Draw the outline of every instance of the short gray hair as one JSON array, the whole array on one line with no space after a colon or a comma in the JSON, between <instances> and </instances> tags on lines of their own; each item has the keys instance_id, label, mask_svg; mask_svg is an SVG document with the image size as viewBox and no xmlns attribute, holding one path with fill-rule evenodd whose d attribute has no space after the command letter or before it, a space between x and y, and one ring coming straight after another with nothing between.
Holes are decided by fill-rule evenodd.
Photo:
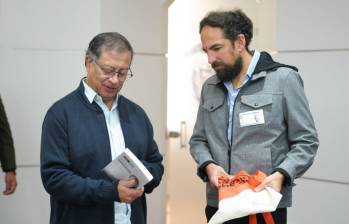
<instances>
[{"instance_id":1,"label":"short gray hair","mask_svg":"<svg viewBox=\"0 0 349 224\"><path fill-rule=\"evenodd\" d=\"M90 57L93 60L97 60L101 55L104 50L109 50L114 51L118 53L122 53L126 51L132 52L131 53L131 58L133 58L133 49L131 45L127 39L122 35L120 33L114 32L104 32L106 33L101 33L95 36L90 42L88 48L86 52L86 56Z\"/></svg>"}]
</instances>

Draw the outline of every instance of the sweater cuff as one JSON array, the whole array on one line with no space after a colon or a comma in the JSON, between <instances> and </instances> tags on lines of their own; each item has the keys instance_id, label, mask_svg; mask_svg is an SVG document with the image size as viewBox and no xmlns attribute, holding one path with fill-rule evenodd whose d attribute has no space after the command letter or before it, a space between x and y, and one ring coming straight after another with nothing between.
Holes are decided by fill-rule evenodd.
<instances>
[{"instance_id":1,"label":"sweater cuff","mask_svg":"<svg viewBox=\"0 0 349 224\"><path fill-rule=\"evenodd\" d=\"M13 172L16 176L16 170L14 169L5 169L2 171L6 173L7 172Z\"/></svg>"},{"instance_id":2,"label":"sweater cuff","mask_svg":"<svg viewBox=\"0 0 349 224\"><path fill-rule=\"evenodd\" d=\"M7 166L3 166L2 168L3 172L15 172L16 170L16 166L12 166L8 167Z\"/></svg>"}]
</instances>

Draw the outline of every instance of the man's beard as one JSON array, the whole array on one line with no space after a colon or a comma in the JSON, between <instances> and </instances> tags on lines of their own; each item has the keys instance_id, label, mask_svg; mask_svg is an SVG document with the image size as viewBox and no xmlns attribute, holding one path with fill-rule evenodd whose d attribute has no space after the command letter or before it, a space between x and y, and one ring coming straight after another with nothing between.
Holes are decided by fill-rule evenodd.
<instances>
[{"instance_id":1,"label":"man's beard","mask_svg":"<svg viewBox=\"0 0 349 224\"><path fill-rule=\"evenodd\" d=\"M241 72L242 68L242 58L243 57L239 56L233 65L229 65L217 62L214 62L212 65L213 68L216 72L217 77L221 80L224 81L231 81ZM221 66L222 64L223 68L219 69L215 69L216 66Z\"/></svg>"}]
</instances>

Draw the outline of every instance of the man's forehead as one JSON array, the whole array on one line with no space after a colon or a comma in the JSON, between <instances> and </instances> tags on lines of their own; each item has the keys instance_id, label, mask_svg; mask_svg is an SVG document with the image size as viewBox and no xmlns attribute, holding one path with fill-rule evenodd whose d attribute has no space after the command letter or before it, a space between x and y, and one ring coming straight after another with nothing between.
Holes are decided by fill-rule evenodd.
<instances>
[{"instance_id":1,"label":"man's forehead","mask_svg":"<svg viewBox=\"0 0 349 224\"><path fill-rule=\"evenodd\" d=\"M131 55L131 51L123 49L121 50L122 49L112 48L114 49L104 48L106 49L102 49L101 54L102 55L111 56L126 55L128 54Z\"/></svg>"},{"instance_id":2,"label":"man's forehead","mask_svg":"<svg viewBox=\"0 0 349 224\"><path fill-rule=\"evenodd\" d=\"M122 51L118 51L107 49L106 49L102 51L100 56L99 59L99 60L103 59L112 60L118 60L122 59L123 60L132 60L132 56L131 52L126 50Z\"/></svg>"},{"instance_id":3,"label":"man's forehead","mask_svg":"<svg viewBox=\"0 0 349 224\"><path fill-rule=\"evenodd\" d=\"M207 26L203 28L200 34L202 42L204 40L212 40L227 39L224 35L223 30L221 28L213 27L209 27Z\"/></svg>"},{"instance_id":4,"label":"man's forehead","mask_svg":"<svg viewBox=\"0 0 349 224\"><path fill-rule=\"evenodd\" d=\"M230 42L227 38L221 37L214 37L210 38L201 38L202 48L204 51L208 49L212 49L213 48L222 46L230 43Z\"/></svg>"},{"instance_id":5,"label":"man's forehead","mask_svg":"<svg viewBox=\"0 0 349 224\"><path fill-rule=\"evenodd\" d=\"M200 33L202 37L202 35L211 36L224 37L223 31L224 30L220 27L204 26L201 31Z\"/></svg>"}]
</instances>

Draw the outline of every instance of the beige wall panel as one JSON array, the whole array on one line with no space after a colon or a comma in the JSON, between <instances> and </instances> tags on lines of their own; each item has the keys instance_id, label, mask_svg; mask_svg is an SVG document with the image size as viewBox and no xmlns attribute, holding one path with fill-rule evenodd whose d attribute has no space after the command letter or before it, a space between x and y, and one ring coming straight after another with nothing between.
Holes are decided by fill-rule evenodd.
<instances>
[{"instance_id":1,"label":"beige wall panel","mask_svg":"<svg viewBox=\"0 0 349 224\"><path fill-rule=\"evenodd\" d=\"M347 40L349 29L347 22L349 18L348 10L349 6L349 1L345 0L334 0L330 1L326 0L291 0L278 0L277 3L276 29L277 31L276 36L277 50L298 50L321 49L330 49L349 48L349 43Z\"/></svg>"},{"instance_id":2,"label":"beige wall panel","mask_svg":"<svg viewBox=\"0 0 349 224\"><path fill-rule=\"evenodd\" d=\"M63 0L59 1L51 0L31 0L27 1L19 0L2 0L1 9L2 21L1 23L5 32L1 32L4 40L14 48L20 48L61 49L85 49L89 41L95 34L99 32L100 26L100 2L96 0Z\"/></svg>"},{"instance_id":3,"label":"beige wall panel","mask_svg":"<svg viewBox=\"0 0 349 224\"><path fill-rule=\"evenodd\" d=\"M80 80L84 75L84 53L81 51L44 51L38 50L34 51L22 50L7 51L6 60L0 64L4 66L0 78L0 92L2 96L13 134L16 151L17 165L39 165L39 160L40 146L41 128L42 122L49 107L56 101L77 88Z\"/></svg>"},{"instance_id":4,"label":"beige wall panel","mask_svg":"<svg viewBox=\"0 0 349 224\"><path fill-rule=\"evenodd\" d=\"M45 224L49 223L50 208L50 204L49 195L47 194L42 186L41 181L39 167L24 167L17 170L18 187L14 195L9 196L5 196L0 193L0 215L2 224L17 224L21 223L32 224ZM1 193L5 188L3 180L3 175L4 174L0 173L0 187Z\"/></svg>"},{"instance_id":5,"label":"beige wall panel","mask_svg":"<svg viewBox=\"0 0 349 224\"><path fill-rule=\"evenodd\" d=\"M294 189L293 207L288 210L288 224L327 224L331 223L335 224L348 223L347 205L349 197L349 187L348 185L332 183L322 182L304 179L299 179L296 183L297 185Z\"/></svg>"},{"instance_id":6,"label":"beige wall panel","mask_svg":"<svg viewBox=\"0 0 349 224\"><path fill-rule=\"evenodd\" d=\"M164 4L159 0L146 0L148 1L132 0L125 1L123 0L105 0L101 2L101 9L103 13L101 15L101 30L105 32L108 31L116 31L121 33L129 39L136 52L141 52L163 54L166 52L166 48L167 40L166 36L167 30L167 11L166 4Z\"/></svg>"}]
</instances>

